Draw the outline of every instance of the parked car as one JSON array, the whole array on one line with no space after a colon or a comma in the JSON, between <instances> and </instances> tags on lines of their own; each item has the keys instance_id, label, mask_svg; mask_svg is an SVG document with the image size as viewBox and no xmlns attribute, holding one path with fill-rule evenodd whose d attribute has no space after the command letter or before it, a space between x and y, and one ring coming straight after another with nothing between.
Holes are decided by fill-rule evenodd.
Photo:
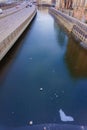
<instances>
[{"instance_id":1,"label":"parked car","mask_svg":"<svg viewBox=\"0 0 87 130\"><path fill-rule=\"evenodd\" d=\"M0 14L4 13L3 12L1 8L0 10Z\"/></svg>"},{"instance_id":2,"label":"parked car","mask_svg":"<svg viewBox=\"0 0 87 130\"><path fill-rule=\"evenodd\" d=\"M26 6L26 8L31 7L32 7L32 3L28 3Z\"/></svg>"},{"instance_id":3,"label":"parked car","mask_svg":"<svg viewBox=\"0 0 87 130\"><path fill-rule=\"evenodd\" d=\"M32 3L29 3L29 6L32 7Z\"/></svg>"}]
</instances>

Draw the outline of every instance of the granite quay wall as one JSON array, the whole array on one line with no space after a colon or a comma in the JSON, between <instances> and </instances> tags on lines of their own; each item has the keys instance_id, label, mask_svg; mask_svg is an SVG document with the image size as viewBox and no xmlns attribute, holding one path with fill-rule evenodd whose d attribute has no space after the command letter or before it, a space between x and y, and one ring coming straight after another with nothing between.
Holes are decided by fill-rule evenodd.
<instances>
[{"instance_id":1,"label":"granite quay wall","mask_svg":"<svg viewBox=\"0 0 87 130\"><path fill-rule=\"evenodd\" d=\"M50 8L50 13L57 18L60 23L64 25L66 29L70 32L72 31L73 25L72 19L69 18L68 15L64 14L60 11L59 11L54 8Z\"/></svg>"},{"instance_id":2,"label":"granite quay wall","mask_svg":"<svg viewBox=\"0 0 87 130\"><path fill-rule=\"evenodd\" d=\"M57 10L54 8L50 8L50 10L49 10L51 14L55 17L56 17L57 20L71 33L78 39L83 42L83 44L86 48L87 46L87 25L84 23L78 20L77 19L67 15L67 14L62 13L62 12Z\"/></svg>"},{"instance_id":3,"label":"granite quay wall","mask_svg":"<svg viewBox=\"0 0 87 130\"><path fill-rule=\"evenodd\" d=\"M11 19L11 24L12 22L11 26L9 25L8 25L5 27L4 25L2 28L3 31L0 33L2 34L0 37L1 38L0 41L0 62L3 58L14 44L16 41L21 35L27 27L32 20L36 14L37 10L36 11L35 5L34 7L30 7L29 11L27 8L24 9L20 12L16 14L15 12L15 15L15 16L14 16L13 17L14 13L13 15L12 13L12 16L11 16L5 18L2 20L10 19L8 18L14 17L17 16L17 21L16 18L14 22L14 19ZM7 32L5 31L6 27L7 27ZM10 26L10 28L8 27L7 26ZM22 16L22 15L23 15L23 19ZM22 13L24 14L20 14ZM10 24L9 22L8 24Z\"/></svg>"}]
</instances>

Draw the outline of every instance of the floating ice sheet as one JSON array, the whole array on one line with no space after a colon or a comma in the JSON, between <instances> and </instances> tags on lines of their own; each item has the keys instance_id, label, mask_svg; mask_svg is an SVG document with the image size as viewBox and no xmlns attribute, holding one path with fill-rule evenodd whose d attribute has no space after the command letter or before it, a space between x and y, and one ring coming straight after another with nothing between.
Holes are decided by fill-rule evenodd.
<instances>
[{"instance_id":1,"label":"floating ice sheet","mask_svg":"<svg viewBox=\"0 0 87 130\"><path fill-rule=\"evenodd\" d=\"M32 60L32 57L30 57L29 60Z\"/></svg>"},{"instance_id":2,"label":"floating ice sheet","mask_svg":"<svg viewBox=\"0 0 87 130\"><path fill-rule=\"evenodd\" d=\"M33 125L33 121L29 121L29 125Z\"/></svg>"},{"instance_id":3,"label":"floating ice sheet","mask_svg":"<svg viewBox=\"0 0 87 130\"><path fill-rule=\"evenodd\" d=\"M69 121L74 121L74 118L70 116L68 116L64 113L62 109L60 109L59 112L61 120L62 121L66 122Z\"/></svg>"},{"instance_id":4,"label":"floating ice sheet","mask_svg":"<svg viewBox=\"0 0 87 130\"><path fill-rule=\"evenodd\" d=\"M43 88L40 88L40 91L43 91Z\"/></svg>"}]
</instances>

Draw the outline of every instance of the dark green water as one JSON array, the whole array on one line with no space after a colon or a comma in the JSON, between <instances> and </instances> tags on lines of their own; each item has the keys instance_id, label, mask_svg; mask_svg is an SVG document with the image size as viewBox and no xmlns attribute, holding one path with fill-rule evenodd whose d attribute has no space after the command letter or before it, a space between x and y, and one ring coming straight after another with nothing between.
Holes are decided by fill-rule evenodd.
<instances>
[{"instance_id":1,"label":"dark green water","mask_svg":"<svg viewBox=\"0 0 87 130\"><path fill-rule=\"evenodd\" d=\"M59 26L50 14L48 14L47 9L39 10L36 17L30 26L16 43L15 45L9 53L3 60L0 64L0 124L6 126L14 126L12 127L21 126L26 126L31 119L35 124L50 123L59 123L57 124L65 123L60 120L59 111L61 109L68 115L74 117L74 122L70 122L70 124L74 124L81 125L79 124L87 125L87 50L83 49L75 40L64 31L62 27ZM40 88L43 88L43 91L40 91Z\"/></svg>"}]
</instances>

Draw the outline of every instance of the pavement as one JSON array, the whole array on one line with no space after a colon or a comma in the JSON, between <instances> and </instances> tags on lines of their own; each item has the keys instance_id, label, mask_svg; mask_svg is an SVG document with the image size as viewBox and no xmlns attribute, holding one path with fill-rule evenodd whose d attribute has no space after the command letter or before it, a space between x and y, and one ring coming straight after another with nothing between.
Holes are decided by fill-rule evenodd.
<instances>
[{"instance_id":1,"label":"pavement","mask_svg":"<svg viewBox=\"0 0 87 130\"><path fill-rule=\"evenodd\" d=\"M3 14L0 14L0 44L9 34L10 36L10 32L11 33L25 21L25 18L26 20L29 16L30 15L34 12L35 8L35 7L33 4L32 7L27 6L28 4L29 3L24 2L19 5L15 7L8 9L4 11L3 10ZM26 5L27 7L26 9Z\"/></svg>"},{"instance_id":2,"label":"pavement","mask_svg":"<svg viewBox=\"0 0 87 130\"><path fill-rule=\"evenodd\" d=\"M19 11L20 10L24 8L25 8L28 3L29 2L21 2L19 3L15 6L14 7L3 10L3 12L4 13L0 14L0 19L4 17Z\"/></svg>"}]
</instances>

